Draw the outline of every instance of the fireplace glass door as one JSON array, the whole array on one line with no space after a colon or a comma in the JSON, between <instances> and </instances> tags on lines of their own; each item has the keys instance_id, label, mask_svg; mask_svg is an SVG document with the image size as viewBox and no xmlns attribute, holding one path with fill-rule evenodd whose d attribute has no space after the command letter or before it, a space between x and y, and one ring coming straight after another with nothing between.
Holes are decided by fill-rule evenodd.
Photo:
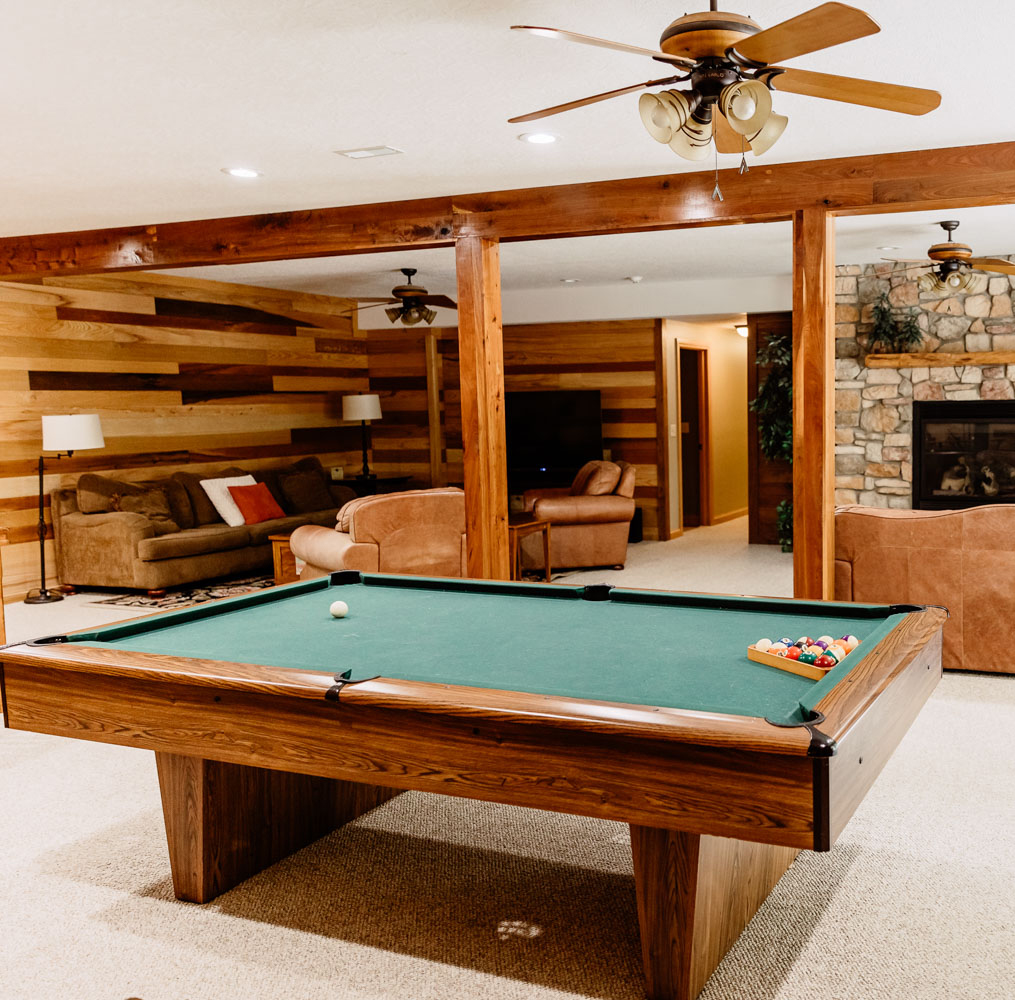
<instances>
[{"instance_id":1,"label":"fireplace glass door","mask_svg":"<svg viewBox=\"0 0 1015 1000\"><path fill-rule=\"evenodd\" d=\"M1015 401L937 401L914 403L914 485L913 506L918 509L952 509L991 503L1015 502Z\"/></svg>"}]
</instances>

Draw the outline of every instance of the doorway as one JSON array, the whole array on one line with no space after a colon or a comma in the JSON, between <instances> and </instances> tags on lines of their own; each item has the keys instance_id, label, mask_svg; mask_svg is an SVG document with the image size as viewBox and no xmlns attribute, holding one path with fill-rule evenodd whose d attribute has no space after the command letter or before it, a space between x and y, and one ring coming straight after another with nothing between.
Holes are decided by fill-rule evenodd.
<instances>
[{"instance_id":1,"label":"doorway","mask_svg":"<svg viewBox=\"0 0 1015 1000\"><path fill-rule=\"evenodd\" d=\"M683 529L711 524L711 486L708 380L708 351L706 347L680 343L677 354L678 414L680 437L681 520Z\"/></svg>"}]
</instances>

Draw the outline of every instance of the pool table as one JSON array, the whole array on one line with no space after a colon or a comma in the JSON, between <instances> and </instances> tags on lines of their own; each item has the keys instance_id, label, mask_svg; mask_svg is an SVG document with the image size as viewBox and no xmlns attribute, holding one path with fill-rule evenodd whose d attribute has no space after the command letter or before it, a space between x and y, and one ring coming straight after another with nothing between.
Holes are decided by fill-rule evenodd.
<instances>
[{"instance_id":1,"label":"pool table","mask_svg":"<svg viewBox=\"0 0 1015 1000\"><path fill-rule=\"evenodd\" d=\"M431 579L345 572L109 626L7 647L1 654L4 721L13 728L152 749L156 755L175 892L180 899L203 902L407 788L617 820L629 823L647 990L655 1000L691 1000L801 848L828 851L940 678L942 610L701 595L613 588ZM828 634L860 637L859 647L818 682L750 661L746 649L755 639ZM348 616L332 618L328 607L338 598L349 604Z\"/></svg>"}]
</instances>

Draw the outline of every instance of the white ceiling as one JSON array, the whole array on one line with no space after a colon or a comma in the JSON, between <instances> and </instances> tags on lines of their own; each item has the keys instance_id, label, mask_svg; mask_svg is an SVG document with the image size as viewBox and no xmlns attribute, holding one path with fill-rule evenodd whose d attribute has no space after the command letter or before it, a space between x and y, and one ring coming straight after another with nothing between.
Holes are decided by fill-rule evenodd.
<instances>
[{"instance_id":1,"label":"white ceiling","mask_svg":"<svg viewBox=\"0 0 1015 1000\"><path fill-rule=\"evenodd\" d=\"M685 6L654 0L546 0L387 0L173 0L50 0L46 3L1 0L0 64L4 93L0 116L0 234L13 235L244 214L697 170L646 135L637 115L637 94L572 111L541 123L561 136L552 147L522 144L507 117L664 74L657 62L624 53L560 43L507 30L512 23L545 24L649 47ZM774 149L753 164L988 142L1006 138L984 94L971 101L968 77L955 70L984 61L985 32L1003 39L1015 30L1015 5L1008 0L977 0L974 15L957 16L954 0L852 0L880 21L882 33L793 61L802 68L939 89L943 107L921 118L785 94L776 95L776 109L790 117L790 127ZM773 224L506 245L502 250L505 290L550 287L566 276L601 285L640 273L646 282L789 273L789 226ZM396 269L413 265L430 291L454 294L453 253L435 250L189 270L223 279L349 295L383 295L401 278ZM949 216L965 220L959 235L980 254L1015 250L1012 208L842 220L839 226L839 262L876 260L878 244L899 244L901 256L920 256L940 232L927 223ZM724 4L768 26L815 6L819 0L731 0ZM406 150L402 155L360 161L336 156L333 150L383 144ZM264 173L253 182L231 179L220 168L248 164ZM686 0L688 10L707 8L707 0Z\"/></svg>"}]
</instances>

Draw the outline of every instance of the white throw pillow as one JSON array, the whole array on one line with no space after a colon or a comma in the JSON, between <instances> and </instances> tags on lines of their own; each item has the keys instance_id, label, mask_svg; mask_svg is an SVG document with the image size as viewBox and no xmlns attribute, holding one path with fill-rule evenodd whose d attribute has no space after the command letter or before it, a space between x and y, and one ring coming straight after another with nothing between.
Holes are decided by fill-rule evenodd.
<instances>
[{"instance_id":1,"label":"white throw pillow","mask_svg":"<svg viewBox=\"0 0 1015 1000\"><path fill-rule=\"evenodd\" d=\"M240 526L245 524L244 516L228 491L229 486L239 486L256 485L256 481L252 475L245 476L203 480L199 483L221 517L229 526Z\"/></svg>"}]
</instances>

